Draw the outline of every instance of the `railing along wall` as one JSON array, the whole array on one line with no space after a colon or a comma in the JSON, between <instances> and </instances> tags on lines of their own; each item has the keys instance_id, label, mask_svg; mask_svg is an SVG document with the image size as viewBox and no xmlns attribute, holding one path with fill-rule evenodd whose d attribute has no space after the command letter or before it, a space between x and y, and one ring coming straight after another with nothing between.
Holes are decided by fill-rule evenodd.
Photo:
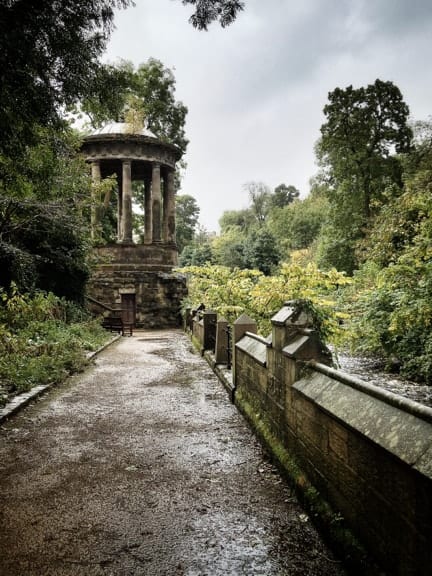
<instances>
[{"instance_id":1,"label":"railing along wall","mask_svg":"<svg viewBox=\"0 0 432 576\"><path fill-rule=\"evenodd\" d=\"M288 469L287 461L295 463L298 484L309 485L318 491L320 498L332 507L334 524L346 525L386 573L399 576L431 574L432 561L432 409L378 388L333 368L329 351L318 337L311 318L298 302L287 302L272 319L272 334L267 338L257 335L254 321L243 314L232 326L232 362L231 397L259 433L275 456ZM188 326L203 352L208 349L214 364L227 362L226 319L204 323L205 313L202 308L199 313L191 313ZM207 339L206 330L211 331L215 338Z\"/></svg>"}]
</instances>

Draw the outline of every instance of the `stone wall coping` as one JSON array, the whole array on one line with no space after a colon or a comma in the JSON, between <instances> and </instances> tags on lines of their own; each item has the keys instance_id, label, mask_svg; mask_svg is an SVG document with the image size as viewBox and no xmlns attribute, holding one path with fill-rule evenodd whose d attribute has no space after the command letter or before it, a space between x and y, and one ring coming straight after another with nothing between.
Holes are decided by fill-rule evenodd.
<instances>
[{"instance_id":1,"label":"stone wall coping","mask_svg":"<svg viewBox=\"0 0 432 576\"><path fill-rule=\"evenodd\" d=\"M261 335L246 331L244 336L247 336L253 339L266 345L267 347L271 347L272 345L271 335L267 338L266 338L262 336Z\"/></svg>"},{"instance_id":2,"label":"stone wall coping","mask_svg":"<svg viewBox=\"0 0 432 576\"><path fill-rule=\"evenodd\" d=\"M293 389L310 400L324 411L331 415L344 425L349 427L395 456L427 477L432 478L432 467L431 463L432 449L432 424L410 412L404 411L402 407L390 404L371 395L368 390L353 386L321 371L312 371L293 384Z\"/></svg>"},{"instance_id":3,"label":"stone wall coping","mask_svg":"<svg viewBox=\"0 0 432 576\"><path fill-rule=\"evenodd\" d=\"M286 356L291 358L295 358L298 352L309 340L309 335L305 335L299 334L287 345L282 349L282 354Z\"/></svg>"},{"instance_id":4,"label":"stone wall coping","mask_svg":"<svg viewBox=\"0 0 432 576\"><path fill-rule=\"evenodd\" d=\"M337 380L347 385L370 395L388 404L400 409L426 421L432 424L432 408L423 405L415 401L398 395L379 387L361 380L361 379L316 361L311 360L306 363L314 371L319 372Z\"/></svg>"},{"instance_id":5,"label":"stone wall coping","mask_svg":"<svg viewBox=\"0 0 432 576\"><path fill-rule=\"evenodd\" d=\"M272 324L279 326L284 326L288 320L292 317L295 312L295 307L285 304L271 319Z\"/></svg>"},{"instance_id":6,"label":"stone wall coping","mask_svg":"<svg viewBox=\"0 0 432 576\"><path fill-rule=\"evenodd\" d=\"M255 361L261 365L265 367L267 363L267 342L263 339L258 339L254 337L257 335L250 333L246 333L236 344L236 349L240 350L249 356Z\"/></svg>"}]
</instances>

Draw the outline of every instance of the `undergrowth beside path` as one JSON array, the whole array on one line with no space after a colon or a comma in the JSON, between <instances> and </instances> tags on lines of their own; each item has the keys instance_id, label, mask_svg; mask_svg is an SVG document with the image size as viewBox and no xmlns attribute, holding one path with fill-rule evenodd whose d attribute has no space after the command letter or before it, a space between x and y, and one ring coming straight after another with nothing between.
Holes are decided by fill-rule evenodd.
<instances>
[{"instance_id":1,"label":"undergrowth beside path","mask_svg":"<svg viewBox=\"0 0 432 576\"><path fill-rule=\"evenodd\" d=\"M97 349L109 339L108 333L102 328L97 320L90 318L84 310L74 303L61 299L50 293L21 294L14 288L9 293L0 290L0 406L4 405L15 395L28 391L35 386L60 382L71 374L82 370L87 363L88 352Z\"/></svg>"}]
</instances>

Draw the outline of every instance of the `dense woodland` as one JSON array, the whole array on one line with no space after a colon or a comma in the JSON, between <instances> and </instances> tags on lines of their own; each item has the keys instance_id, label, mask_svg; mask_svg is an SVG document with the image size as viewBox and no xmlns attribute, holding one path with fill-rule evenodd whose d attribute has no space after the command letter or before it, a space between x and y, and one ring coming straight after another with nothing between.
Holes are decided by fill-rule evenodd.
<instances>
[{"instance_id":1,"label":"dense woodland","mask_svg":"<svg viewBox=\"0 0 432 576\"><path fill-rule=\"evenodd\" d=\"M13 394L27 390L37 384L56 382L85 365L87 351L95 348L108 338L97 321L89 318L83 306L86 286L91 270L90 210L91 184L88 168L78 153L81 135L73 128L73 119L85 118L89 126L97 126L107 120L124 120L134 126L145 118L148 126L161 138L175 143L184 151L187 144L184 132L185 106L174 99L175 81L171 71L152 58L136 70L126 61L116 66L102 63L101 58L114 26L114 11L133 5L133 0L59 0L52 2L20 0L0 0L0 407ZM180 0L192 7L191 24L202 31L213 21L225 27L232 22L244 4L236 0ZM105 210L105 228L99 242L109 241L114 224L111 207L102 202L113 183L109 181L100 185L100 208Z\"/></svg>"},{"instance_id":2,"label":"dense woodland","mask_svg":"<svg viewBox=\"0 0 432 576\"><path fill-rule=\"evenodd\" d=\"M432 124L428 122L411 122L409 110L398 87L390 82L376 80L375 84L359 88L335 88L324 107L325 120L315 149L320 170L312 179L309 194L303 199L292 185L280 184L273 190L263 183L253 182L245 184L249 194L249 206L242 210L225 212L220 219L221 234L211 238L198 228L193 239L181 252L181 262L192 275L191 292L195 300L202 299L224 314L245 309L251 316L263 321L262 330L269 329L265 321L286 298L306 298L317 305L329 329L328 335L340 346L348 346L356 352L374 354L383 358L389 369L399 370L410 379L432 382L432 197ZM229 276L221 266L236 270ZM261 274L247 273L245 269L257 269Z\"/></svg>"},{"instance_id":3,"label":"dense woodland","mask_svg":"<svg viewBox=\"0 0 432 576\"><path fill-rule=\"evenodd\" d=\"M341 345L351 345L355 350L382 355L392 367L415 379L432 382L431 289L432 214L431 187L432 130L429 122L412 122L398 86L378 79L372 86L333 89L324 105L325 120L315 149L321 170L312 177L309 195L301 198L297 188L283 182L273 189L263 182L245 183L250 203L242 210L225 212L220 219L220 234L212 236L199 225L199 206L194 198L180 189L183 166L178 170L177 237L181 264L190 274L190 299L195 303L201 299L231 318L243 309L259 320L262 331L268 330L268 319L284 300L296 297L308 300L317 317L323 335ZM85 364L84 350L97 346L105 336L83 310L86 283L92 267L89 225L91 202L89 171L79 153L80 135L73 127L74 118L96 127L108 120L123 120L133 127L145 124L160 138L174 143L184 152L188 146L185 132L186 106L175 98L175 75L158 60L149 59L136 69L129 63L102 64L100 59L113 27L114 9L130 6L130 0L67 0L51 3L0 0L0 403L15 391L25 390L36 383L55 380ZM192 24L203 31L213 20L227 26L244 6L240 1L181 0L193 6ZM110 242L116 224L113 204L116 198L113 180L101 183L99 207L104 215L104 225L97 243ZM135 186L136 238L142 233L141 189Z\"/></svg>"}]
</instances>

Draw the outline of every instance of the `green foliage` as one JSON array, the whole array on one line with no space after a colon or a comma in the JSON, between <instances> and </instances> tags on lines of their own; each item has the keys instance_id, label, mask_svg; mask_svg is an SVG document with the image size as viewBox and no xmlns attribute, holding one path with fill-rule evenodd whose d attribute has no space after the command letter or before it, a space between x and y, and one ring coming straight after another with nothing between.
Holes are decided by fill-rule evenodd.
<instances>
[{"instance_id":1,"label":"green foliage","mask_svg":"<svg viewBox=\"0 0 432 576\"><path fill-rule=\"evenodd\" d=\"M107 97L101 98L100 93L91 94L82 100L79 110L88 117L92 126L97 127L108 121L124 121L130 124L132 131L140 130L144 123L159 139L175 144L184 153L187 147L188 142L185 136L185 123L187 112L186 106L175 99L176 80L172 71L164 66L160 60L151 58L146 62L140 64L136 70L131 62L123 61L117 66L111 66L110 74L114 77L114 83L110 84L110 75L105 79L106 85L100 82L102 91Z\"/></svg>"},{"instance_id":2,"label":"green foliage","mask_svg":"<svg viewBox=\"0 0 432 576\"><path fill-rule=\"evenodd\" d=\"M78 141L73 132L67 130L57 131L39 129L38 134L38 144L28 148L22 159L18 158L15 163L4 163L8 174L0 183L0 260L2 271L0 285L7 288L13 280L23 290L41 289L54 292L60 296L79 301L83 298L84 286L88 276L87 257L87 223L85 218L90 200L90 179L84 162L77 154Z\"/></svg>"},{"instance_id":3,"label":"green foliage","mask_svg":"<svg viewBox=\"0 0 432 576\"><path fill-rule=\"evenodd\" d=\"M182 195L176 195L176 242L180 255L186 246L191 244L194 238L199 219L200 209L195 198L189 195L184 194Z\"/></svg>"},{"instance_id":4,"label":"green foliage","mask_svg":"<svg viewBox=\"0 0 432 576\"><path fill-rule=\"evenodd\" d=\"M352 297L351 307L354 311L350 334L352 344L358 349L382 355L392 364L400 365L403 374L413 379L432 383L432 338L431 334L432 310L432 169L423 167L407 180L405 192L398 198L389 202L375 221L375 225L365 243L363 254L368 257L355 279L356 292Z\"/></svg>"},{"instance_id":5,"label":"green foliage","mask_svg":"<svg viewBox=\"0 0 432 576\"><path fill-rule=\"evenodd\" d=\"M252 182L245 185L249 193L250 207L241 210L224 212L220 220L221 235L213 240L212 245L214 260L218 264L234 268L256 268L268 275L279 263L283 254L287 260L293 250L309 248L317 237L326 217L328 202L326 197L315 185L310 196L303 200L298 200L299 191L293 186L279 185L272 194L267 186L261 183Z\"/></svg>"},{"instance_id":6,"label":"green foliage","mask_svg":"<svg viewBox=\"0 0 432 576\"><path fill-rule=\"evenodd\" d=\"M311 194L303 200L297 200L279 209L273 209L269 217L267 224L268 228L278 240L283 254L287 257L292 251L304 249L310 247L319 235L327 216L328 208L328 199L323 195L315 195Z\"/></svg>"},{"instance_id":7,"label":"green foliage","mask_svg":"<svg viewBox=\"0 0 432 576\"><path fill-rule=\"evenodd\" d=\"M246 234L253 228L255 221L254 215L251 208L240 210L234 210L224 211L224 212L219 220L219 224L222 234L233 232L240 234Z\"/></svg>"},{"instance_id":8,"label":"green foliage","mask_svg":"<svg viewBox=\"0 0 432 576\"><path fill-rule=\"evenodd\" d=\"M357 265L355 254L355 242L362 238L370 222L370 218L378 212L384 200L384 191L391 189L396 193L402 186L400 160L394 154L408 151L411 143L412 132L408 124L409 111L398 88L391 82L376 80L374 84L356 89L349 85L346 89L337 88L329 94L329 102L324 108L326 121L321 128L322 135L317 147L317 153L328 182L327 194L330 202L330 228L326 231L327 239L322 245L322 260L337 266L347 263L343 269L349 272ZM336 250L331 240L334 230L337 234ZM340 253L341 249L346 253L343 257Z\"/></svg>"},{"instance_id":9,"label":"green foliage","mask_svg":"<svg viewBox=\"0 0 432 576\"><path fill-rule=\"evenodd\" d=\"M282 183L275 188L273 193L270 199L270 204L272 208L282 208L290 204L299 198L300 193L298 189L291 185L287 186L286 184Z\"/></svg>"},{"instance_id":10,"label":"green foliage","mask_svg":"<svg viewBox=\"0 0 432 576\"><path fill-rule=\"evenodd\" d=\"M321 331L324 336L337 342L339 334L338 314L335 310L334 294L337 287L347 284L349 280L345 275L334 270L327 272L320 272L313 263L304 268L294 264L283 264L278 275L268 276L257 270L234 270L221 266L189 267L180 271L188 275L189 301L194 306L204 303L206 307L214 310L232 322L244 312L256 320L260 334L267 334L271 331L270 319L287 300L298 299L307 300L320 319Z\"/></svg>"},{"instance_id":11,"label":"green foliage","mask_svg":"<svg viewBox=\"0 0 432 576\"><path fill-rule=\"evenodd\" d=\"M261 229L252 232L245 244L244 257L246 267L258 269L266 275L269 275L276 267L279 263L280 259L280 252L278 248L276 239L267 229Z\"/></svg>"},{"instance_id":12,"label":"green foliage","mask_svg":"<svg viewBox=\"0 0 432 576\"><path fill-rule=\"evenodd\" d=\"M316 261L319 267L323 269L329 269L334 267L351 275L358 266L355 255L358 239L355 229L349 231L343 230L332 223L331 218L330 221L323 225L318 238L316 250Z\"/></svg>"},{"instance_id":13,"label":"green foliage","mask_svg":"<svg viewBox=\"0 0 432 576\"><path fill-rule=\"evenodd\" d=\"M250 202L250 210L254 217L256 226L262 226L266 219L270 209L272 196L270 188L265 184L261 182L250 182L243 185L248 194Z\"/></svg>"},{"instance_id":14,"label":"green foliage","mask_svg":"<svg viewBox=\"0 0 432 576\"><path fill-rule=\"evenodd\" d=\"M89 92L101 66L98 59L104 50L113 25L114 9L130 5L129 0L70 0L62 2L2 2L0 6L0 68L1 72L0 95L0 156L16 157L25 151L26 146L37 141L39 126L58 126L61 121L61 110Z\"/></svg>"},{"instance_id":15,"label":"green foliage","mask_svg":"<svg viewBox=\"0 0 432 576\"><path fill-rule=\"evenodd\" d=\"M207 242L202 244L196 243L190 244L185 247L181 254L179 258L179 264L181 267L190 266L203 266L207 264L212 263L213 259L213 253L210 244Z\"/></svg>"},{"instance_id":16,"label":"green foliage","mask_svg":"<svg viewBox=\"0 0 432 576\"><path fill-rule=\"evenodd\" d=\"M86 364L86 351L95 350L107 340L107 333L101 327L98 321L90 319L83 309L50 293L38 293L33 296L19 293L13 285L9 294L2 289L0 293L0 403L4 402L8 396L28 390L37 385L62 381L68 374L81 370Z\"/></svg>"},{"instance_id":17,"label":"green foliage","mask_svg":"<svg viewBox=\"0 0 432 576\"><path fill-rule=\"evenodd\" d=\"M189 19L193 26L201 30L207 30L208 25L214 21L218 21L222 27L226 27L234 21L239 13L244 9L244 2L237 0L182 0L182 3L186 5L194 5L195 11Z\"/></svg>"},{"instance_id":18,"label":"green foliage","mask_svg":"<svg viewBox=\"0 0 432 576\"><path fill-rule=\"evenodd\" d=\"M234 229L229 229L228 231L215 238L212 243L212 249L214 260L217 264L231 268L245 268L245 252L246 236L240 234Z\"/></svg>"},{"instance_id":19,"label":"green foliage","mask_svg":"<svg viewBox=\"0 0 432 576\"><path fill-rule=\"evenodd\" d=\"M317 237L326 217L328 202L326 196L315 187L310 196L303 200L297 200L299 193L295 187L282 184L272 194L267 186L261 183L251 182L245 186L249 190L250 207L241 210L224 212L220 220L221 235L213 240L212 245L214 261L223 266L245 268L257 268L268 275L279 263L283 254L287 260L293 250L309 248Z\"/></svg>"}]
</instances>

